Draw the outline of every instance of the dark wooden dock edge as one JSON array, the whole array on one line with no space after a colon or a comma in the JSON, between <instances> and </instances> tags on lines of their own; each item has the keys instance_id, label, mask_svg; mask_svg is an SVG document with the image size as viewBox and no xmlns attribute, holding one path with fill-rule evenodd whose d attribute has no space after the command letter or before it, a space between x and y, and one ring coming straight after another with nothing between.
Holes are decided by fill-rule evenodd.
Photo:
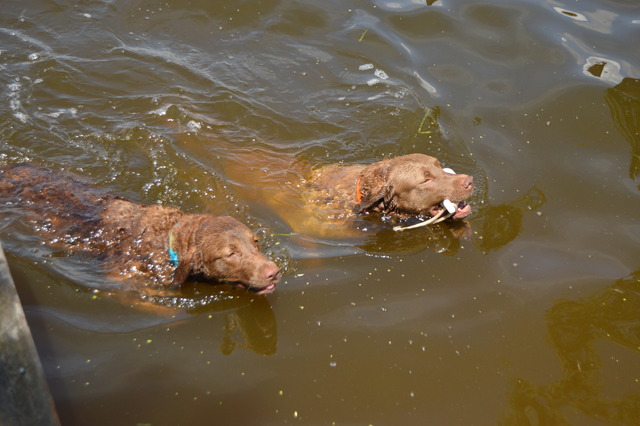
<instances>
[{"instance_id":1,"label":"dark wooden dock edge","mask_svg":"<svg viewBox=\"0 0 640 426\"><path fill-rule=\"evenodd\" d=\"M2 246L0 244L0 426L36 426L60 425L37 352L10 272Z\"/></svg>"}]
</instances>

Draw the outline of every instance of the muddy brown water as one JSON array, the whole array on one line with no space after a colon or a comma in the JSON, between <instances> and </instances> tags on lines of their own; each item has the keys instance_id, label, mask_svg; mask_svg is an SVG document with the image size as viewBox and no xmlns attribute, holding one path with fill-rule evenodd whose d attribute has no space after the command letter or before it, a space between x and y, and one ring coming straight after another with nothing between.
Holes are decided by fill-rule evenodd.
<instances>
[{"instance_id":1,"label":"muddy brown water","mask_svg":"<svg viewBox=\"0 0 640 426\"><path fill-rule=\"evenodd\" d=\"M284 278L273 295L256 296L228 287L195 282L164 303L180 306L173 316L138 310L104 295L106 284L94 259L56 251L43 244L32 222L17 220L16 208L0 203L0 234L61 420L65 425L324 424L640 424L640 49L640 7L633 1L354 1L124 1L60 2L26 0L7 2L0 13L0 164L27 160L80 174L106 189L137 202L171 204L187 211L234 215L262 236L264 249L284 270ZM285 222L224 171L246 151L265 152L313 164L373 162L380 158L416 152L437 156L444 165L476 177L470 237L458 240L446 225L398 233L377 221L358 239L309 240L304 234L293 235Z\"/></svg>"}]
</instances>

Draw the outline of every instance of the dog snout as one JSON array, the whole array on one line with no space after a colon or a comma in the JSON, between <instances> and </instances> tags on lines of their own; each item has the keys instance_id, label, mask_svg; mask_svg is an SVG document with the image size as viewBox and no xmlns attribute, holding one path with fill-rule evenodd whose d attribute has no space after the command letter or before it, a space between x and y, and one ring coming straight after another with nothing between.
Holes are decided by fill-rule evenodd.
<instances>
[{"instance_id":1,"label":"dog snout","mask_svg":"<svg viewBox=\"0 0 640 426\"><path fill-rule=\"evenodd\" d=\"M261 273L261 277L267 282L274 282L278 280L280 271L279 267L273 262L269 262L262 267Z\"/></svg>"},{"instance_id":2,"label":"dog snout","mask_svg":"<svg viewBox=\"0 0 640 426\"><path fill-rule=\"evenodd\" d=\"M465 190L472 190L473 188L473 180L474 180L472 176L465 175L461 175L462 181L462 185Z\"/></svg>"}]
</instances>

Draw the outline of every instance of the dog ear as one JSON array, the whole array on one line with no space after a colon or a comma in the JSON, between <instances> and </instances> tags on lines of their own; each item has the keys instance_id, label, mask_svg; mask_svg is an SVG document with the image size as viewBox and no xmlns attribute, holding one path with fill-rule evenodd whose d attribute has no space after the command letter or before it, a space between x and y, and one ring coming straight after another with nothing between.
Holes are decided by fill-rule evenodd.
<instances>
[{"instance_id":1,"label":"dog ear","mask_svg":"<svg viewBox=\"0 0 640 426\"><path fill-rule=\"evenodd\" d=\"M354 208L355 213L360 213L377 205L382 202L385 206L384 211L388 210L387 206L390 204L391 198L391 194L393 193L393 189L390 185L386 185L386 184L381 187L375 192L371 192L366 195L362 194L361 200Z\"/></svg>"},{"instance_id":2,"label":"dog ear","mask_svg":"<svg viewBox=\"0 0 640 426\"><path fill-rule=\"evenodd\" d=\"M181 286L186 280L190 274L190 269L191 269L189 261L185 259L181 259L178 264L174 272L173 279L171 285L172 287L177 288Z\"/></svg>"},{"instance_id":3,"label":"dog ear","mask_svg":"<svg viewBox=\"0 0 640 426\"><path fill-rule=\"evenodd\" d=\"M198 271L197 257L193 251L189 251L187 255L179 259L178 264L174 272L173 279L171 285L172 287L177 288L184 284L184 283L191 274L193 272Z\"/></svg>"},{"instance_id":4,"label":"dog ear","mask_svg":"<svg viewBox=\"0 0 640 426\"><path fill-rule=\"evenodd\" d=\"M388 181L389 166L388 161L382 161L366 167L361 173L357 181L356 198L356 205L354 209L355 213L360 213L382 202L388 204L391 200L393 192L393 188Z\"/></svg>"}]
</instances>

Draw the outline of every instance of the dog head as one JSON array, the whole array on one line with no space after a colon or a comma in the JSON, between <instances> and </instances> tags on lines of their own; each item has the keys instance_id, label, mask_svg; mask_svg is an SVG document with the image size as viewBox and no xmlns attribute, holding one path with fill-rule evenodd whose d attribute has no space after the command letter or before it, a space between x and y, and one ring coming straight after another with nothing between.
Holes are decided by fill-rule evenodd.
<instances>
[{"instance_id":1,"label":"dog head","mask_svg":"<svg viewBox=\"0 0 640 426\"><path fill-rule=\"evenodd\" d=\"M246 226L234 218L226 216L219 217L210 215L189 215L176 225L175 246L178 262L174 275L173 286L181 285L190 275L200 275L208 279L240 285L259 294L266 294L274 290L280 275L280 271L277 265L265 257L260 251L257 236Z\"/></svg>"},{"instance_id":2,"label":"dog head","mask_svg":"<svg viewBox=\"0 0 640 426\"><path fill-rule=\"evenodd\" d=\"M357 214L369 210L385 214L392 213L424 215L435 215L443 208L441 204L446 198L459 206L454 218L461 218L467 216L471 211L470 207L465 202L473 190L473 177L462 174L455 174L451 169L443 169L436 158L421 154L410 154L372 164L363 169L358 179L358 198L355 210Z\"/></svg>"}]
</instances>

